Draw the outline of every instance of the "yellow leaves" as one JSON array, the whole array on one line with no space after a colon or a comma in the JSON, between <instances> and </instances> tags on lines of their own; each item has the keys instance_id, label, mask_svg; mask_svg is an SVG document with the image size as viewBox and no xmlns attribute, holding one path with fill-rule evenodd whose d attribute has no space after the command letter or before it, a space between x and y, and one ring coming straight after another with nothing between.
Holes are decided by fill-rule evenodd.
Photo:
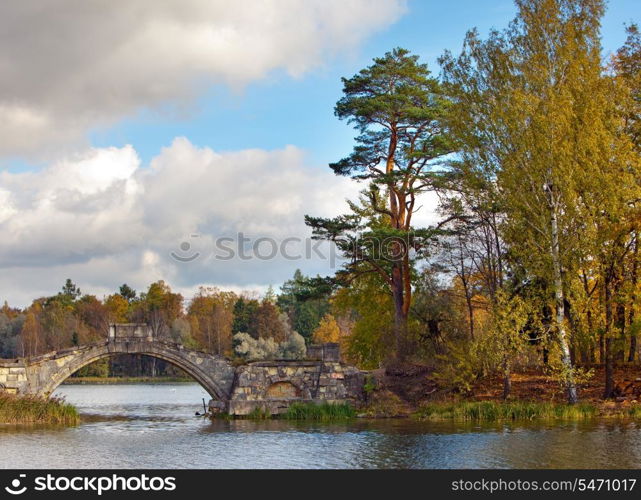
<instances>
[{"instance_id":1,"label":"yellow leaves","mask_svg":"<svg viewBox=\"0 0 641 500\"><path fill-rule=\"evenodd\" d=\"M524 300L517 296L510 297L503 290L499 290L496 295L495 302L488 305L474 339L461 342L448 342L448 354L442 359L447 363L453 363L456 373L452 373L452 367L441 367L441 376L455 380L457 386L464 387L477 375L483 373L490 373L500 368L504 368L506 362L511 364L526 347L528 338L524 330L530 316L531 307Z\"/></svg>"},{"instance_id":2,"label":"yellow leaves","mask_svg":"<svg viewBox=\"0 0 641 500\"><path fill-rule=\"evenodd\" d=\"M193 338L202 348L221 354L225 353L231 349L232 325L234 317L233 310L237 297L233 292L225 292L213 287L201 287L198 294L190 301L187 313L187 318Z\"/></svg>"},{"instance_id":3,"label":"yellow leaves","mask_svg":"<svg viewBox=\"0 0 641 500\"><path fill-rule=\"evenodd\" d=\"M340 341L341 331L336 319L330 314L326 314L320 321L319 325L313 333L313 339L315 343L328 343L326 342L337 343Z\"/></svg>"},{"instance_id":4,"label":"yellow leaves","mask_svg":"<svg viewBox=\"0 0 641 500\"><path fill-rule=\"evenodd\" d=\"M385 290L377 276L371 274L353 282L352 287L339 289L331 301L332 310L339 318L343 326L343 318L354 319L347 329L350 333L342 339L341 346L342 353L348 362L356 365L363 369L374 369L379 367L387 352L393 319L393 308L391 296Z\"/></svg>"},{"instance_id":5,"label":"yellow leaves","mask_svg":"<svg viewBox=\"0 0 641 500\"><path fill-rule=\"evenodd\" d=\"M489 333L492 343L497 350L503 353L507 351L519 351L525 346L525 338L523 330L528 321L530 310L527 303L518 296L511 297L502 290L498 290L496 297L496 301L491 311L491 315Z\"/></svg>"},{"instance_id":6,"label":"yellow leaves","mask_svg":"<svg viewBox=\"0 0 641 500\"><path fill-rule=\"evenodd\" d=\"M129 303L122 295L118 294L114 294L107 297L104 303L109 312L109 316L110 322L122 323L127 321L127 317L129 309Z\"/></svg>"}]
</instances>

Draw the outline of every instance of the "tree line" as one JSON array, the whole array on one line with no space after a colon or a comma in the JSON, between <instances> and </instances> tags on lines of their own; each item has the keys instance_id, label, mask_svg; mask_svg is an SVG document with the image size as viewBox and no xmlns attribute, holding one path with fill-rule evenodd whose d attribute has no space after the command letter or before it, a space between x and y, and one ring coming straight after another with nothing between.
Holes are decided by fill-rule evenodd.
<instances>
[{"instance_id":1,"label":"tree line","mask_svg":"<svg viewBox=\"0 0 641 500\"><path fill-rule=\"evenodd\" d=\"M189 300L174 291L163 281L154 282L144 291L139 293L126 284L122 285L117 292L102 298L83 293L71 279L67 279L60 292L52 296L39 298L23 309L10 307L6 302L0 310L0 358L30 357L61 349L104 341L108 334L109 325L113 323L144 323L149 324L155 337L163 341L179 343L187 347L223 356L256 359L273 357L288 358L305 357L305 343L337 340L337 336L329 337L323 335L322 321L328 322L329 300L324 296L307 300L300 300L309 279L297 270L292 279L285 282L278 296L271 289L262 297L255 293L238 294L211 287L201 287L196 295ZM82 370L80 374L98 376L176 374L176 370L162 361L140 356L120 356L110 361L106 360Z\"/></svg>"},{"instance_id":2,"label":"tree line","mask_svg":"<svg viewBox=\"0 0 641 500\"><path fill-rule=\"evenodd\" d=\"M514 364L542 366L560 381L571 404L578 399L577 387L592 374L591 365L604 365L604 398L615 396L614 365L635 362L638 356L639 308L639 224L641 128L641 37L635 24L628 25L626 43L610 58L603 60L599 25L606 8L603 0L516 0L517 16L505 30L492 30L485 39L475 30L467 32L461 53L445 52L439 59L441 74L435 78L417 56L402 48L392 50L352 77L343 79L343 96L335 106L335 115L357 129L353 153L329 166L337 175L348 176L364 185L360 199L350 203L349 212L334 218L305 217L316 238L333 241L347 259L342 271L324 281L373 323L384 321L378 330L365 332L357 326L354 334L378 349L379 360L385 367L415 361L434 363L443 382L467 392L478 376L501 373L504 397L509 397ZM426 195L438 200L439 220L425 228L413 223Z\"/></svg>"}]
</instances>

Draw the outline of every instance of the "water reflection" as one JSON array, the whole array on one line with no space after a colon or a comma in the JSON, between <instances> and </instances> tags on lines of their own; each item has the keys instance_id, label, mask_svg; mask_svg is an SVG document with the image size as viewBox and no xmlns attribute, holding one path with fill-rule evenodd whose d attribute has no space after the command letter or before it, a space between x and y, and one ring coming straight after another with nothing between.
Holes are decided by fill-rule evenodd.
<instances>
[{"instance_id":1,"label":"water reflection","mask_svg":"<svg viewBox=\"0 0 641 500\"><path fill-rule=\"evenodd\" d=\"M635 423L616 422L528 423L518 425L453 423L449 422L423 423L406 420L357 420L353 422L325 424L286 421L208 420L193 416L195 412L202 409L201 398L208 396L195 384L153 385L65 386L58 391L80 409L84 423L74 428L0 426L0 459L16 468L195 468L543 468L547 467L588 468L638 468L641 464L641 431Z\"/></svg>"}]
</instances>

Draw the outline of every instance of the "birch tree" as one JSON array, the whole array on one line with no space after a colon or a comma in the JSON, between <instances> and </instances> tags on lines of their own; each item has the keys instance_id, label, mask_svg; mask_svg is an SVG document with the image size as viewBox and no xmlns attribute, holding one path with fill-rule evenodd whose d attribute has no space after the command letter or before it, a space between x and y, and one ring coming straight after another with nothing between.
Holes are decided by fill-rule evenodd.
<instances>
[{"instance_id":1,"label":"birch tree","mask_svg":"<svg viewBox=\"0 0 641 500\"><path fill-rule=\"evenodd\" d=\"M532 276L546 284L554 305L554 330L560 351L567 398L571 404L577 401L575 378L570 352L570 335L566 322L566 290L582 252L592 248L593 225L584 218L588 214L581 202L585 192L594 193L600 189L595 174L611 163L607 148L611 141L608 131L598 124L599 106L605 106L599 35L600 20L604 11L603 0L517 0L518 15L505 32L493 31L484 42L475 30L467 34L462 54L456 58L447 52L441 60L444 68L444 79L454 97L452 128L462 147L462 157L471 169L480 170L495 183L507 214L501 229L506 243Z\"/></svg>"}]
</instances>

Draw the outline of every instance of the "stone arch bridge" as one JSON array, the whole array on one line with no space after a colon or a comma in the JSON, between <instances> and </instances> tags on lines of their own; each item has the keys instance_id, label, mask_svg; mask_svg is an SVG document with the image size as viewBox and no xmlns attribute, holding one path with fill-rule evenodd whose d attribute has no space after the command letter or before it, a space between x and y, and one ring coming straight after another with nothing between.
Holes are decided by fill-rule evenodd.
<instances>
[{"instance_id":1,"label":"stone arch bridge","mask_svg":"<svg viewBox=\"0 0 641 500\"><path fill-rule=\"evenodd\" d=\"M210 409L217 412L227 412L234 415L245 415L258 408L277 414L285 411L291 402L355 402L361 399L364 375L359 369L339 363L337 345L309 346L307 361L263 361L234 366L227 358L199 351L188 349L181 345L154 338L151 328L144 324L116 324L110 326L109 336L106 341L48 353L37 357L0 360L0 389L11 393L35 395L49 397L58 386L79 369L97 360L119 354L142 354L164 360L182 369L202 386L211 395Z\"/></svg>"}]
</instances>

